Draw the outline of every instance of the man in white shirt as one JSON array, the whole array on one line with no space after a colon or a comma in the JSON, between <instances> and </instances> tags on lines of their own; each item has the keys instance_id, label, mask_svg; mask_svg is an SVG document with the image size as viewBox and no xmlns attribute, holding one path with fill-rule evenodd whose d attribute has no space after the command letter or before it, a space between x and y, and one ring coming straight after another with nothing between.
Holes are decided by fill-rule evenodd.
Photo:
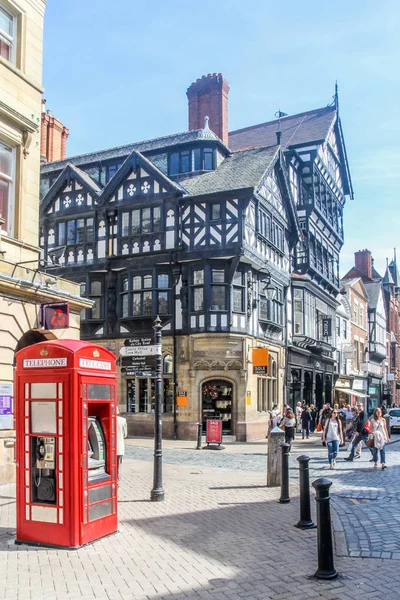
<instances>
[{"instance_id":1,"label":"man in white shirt","mask_svg":"<svg viewBox=\"0 0 400 600\"><path fill-rule=\"evenodd\" d=\"M121 469L123 456L125 452L125 444L124 440L127 436L128 433L127 428L127 424L126 419L119 414L119 409L117 406L117 466L118 482L120 481L121 473Z\"/></svg>"}]
</instances>

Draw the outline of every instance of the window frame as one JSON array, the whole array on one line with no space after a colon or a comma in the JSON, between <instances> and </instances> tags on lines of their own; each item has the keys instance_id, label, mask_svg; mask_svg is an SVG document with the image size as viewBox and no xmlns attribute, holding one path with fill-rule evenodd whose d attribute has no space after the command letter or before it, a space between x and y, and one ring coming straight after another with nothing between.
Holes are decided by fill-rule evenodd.
<instances>
[{"instance_id":1,"label":"window frame","mask_svg":"<svg viewBox=\"0 0 400 600\"><path fill-rule=\"evenodd\" d=\"M0 41L5 39L5 43L10 49L10 54L8 59L0 54L1 57L8 62L16 66L17 66L17 54L18 32L18 15L11 10L8 6L6 8L2 3L0 6L0 11L4 12L7 16L11 18L12 28L12 32L11 36L6 32L0 28Z\"/></svg>"},{"instance_id":2,"label":"window frame","mask_svg":"<svg viewBox=\"0 0 400 600\"><path fill-rule=\"evenodd\" d=\"M120 211L118 218L118 230L120 238L128 238L132 236L143 235L147 235L155 233L160 233L162 229L162 205L154 205L152 206L144 206ZM149 225L149 229L145 231L143 229L143 212L148 210L150 215L148 221ZM128 218L128 224L124 223L124 219ZM134 224L134 215L135 217L135 227ZM157 218L155 215L157 210Z\"/></svg>"},{"instance_id":3,"label":"window frame","mask_svg":"<svg viewBox=\"0 0 400 600\"><path fill-rule=\"evenodd\" d=\"M11 158L10 162L11 162L10 175L4 171L0 171L0 181L4 181L8 187L7 208L7 216L0 215L0 218L4 219L5 223L0 226L1 230L3 234L11 236L14 234L16 198L16 184L17 162L17 157L16 146L7 143L0 137L0 145L4 147L6 151L10 151Z\"/></svg>"},{"instance_id":4,"label":"window frame","mask_svg":"<svg viewBox=\"0 0 400 600\"><path fill-rule=\"evenodd\" d=\"M198 147L185 148L168 153L168 176L174 176L185 175L194 172L209 172L215 170L216 158L216 151L215 147L209 146L202 147L196 146ZM183 160L187 160L187 154L189 154L188 160L189 164L189 170L182 170ZM200 159L199 157L200 168L196 168L196 153L200 152ZM206 160L211 157L210 167L211 168L206 168ZM177 169L172 170L172 164L176 162L177 166Z\"/></svg>"}]
</instances>

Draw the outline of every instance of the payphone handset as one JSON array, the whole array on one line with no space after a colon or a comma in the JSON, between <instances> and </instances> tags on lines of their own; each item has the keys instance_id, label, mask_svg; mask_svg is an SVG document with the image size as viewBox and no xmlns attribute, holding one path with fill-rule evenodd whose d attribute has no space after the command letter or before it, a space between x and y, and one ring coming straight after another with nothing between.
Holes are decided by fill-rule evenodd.
<instances>
[{"instance_id":1,"label":"payphone handset","mask_svg":"<svg viewBox=\"0 0 400 600\"><path fill-rule=\"evenodd\" d=\"M55 469L55 437L38 437L36 443L36 469Z\"/></svg>"}]
</instances>

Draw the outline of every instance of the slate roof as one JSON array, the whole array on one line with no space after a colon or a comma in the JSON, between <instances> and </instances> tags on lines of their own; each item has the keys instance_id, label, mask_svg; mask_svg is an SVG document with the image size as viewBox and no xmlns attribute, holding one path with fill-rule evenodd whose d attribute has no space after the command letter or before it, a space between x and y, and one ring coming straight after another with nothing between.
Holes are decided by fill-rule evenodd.
<instances>
[{"instance_id":1,"label":"slate roof","mask_svg":"<svg viewBox=\"0 0 400 600\"><path fill-rule=\"evenodd\" d=\"M391 271L390 271L389 267L387 267L382 283L384 285L394 285L394 282Z\"/></svg>"},{"instance_id":2,"label":"slate roof","mask_svg":"<svg viewBox=\"0 0 400 600\"><path fill-rule=\"evenodd\" d=\"M282 149L319 141L325 139L336 115L336 108L332 106L321 108L281 118L280 123L280 129L282 133L281 140ZM269 146L277 144L276 132L278 129L278 120L272 121L230 132L228 145L231 150L237 150L257 146Z\"/></svg>"},{"instance_id":3,"label":"slate roof","mask_svg":"<svg viewBox=\"0 0 400 600\"><path fill-rule=\"evenodd\" d=\"M68 163L72 171L75 171L86 184L91 188L98 192L100 192L102 188L84 171L80 169L73 164L72 163Z\"/></svg>"},{"instance_id":4,"label":"slate roof","mask_svg":"<svg viewBox=\"0 0 400 600\"><path fill-rule=\"evenodd\" d=\"M369 308L371 308L376 309L378 304L381 287L381 282L372 282L368 283L364 282L364 285L368 295L368 302Z\"/></svg>"},{"instance_id":5,"label":"slate roof","mask_svg":"<svg viewBox=\"0 0 400 600\"><path fill-rule=\"evenodd\" d=\"M177 179L181 186L192 196L198 196L232 190L247 189L253 189L257 187L267 169L274 163L279 151L279 146L275 146L258 148L234 152L224 160L215 171L187 177L181 177Z\"/></svg>"},{"instance_id":6,"label":"slate roof","mask_svg":"<svg viewBox=\"0 0 400 600\"><path fill-rule=\"evenodd\" d=\"M41 170L42 174L49 173L62 169L70 162L76 165L85 165L94 162L118 158L125 160L131 153L134 149L140 152L146 152L193 141L197 141L200 139L208 139L203 136L204 129L183 132L161 137L112 148L105 150L69 157L63 160L46 163L41 166ZM207 137L218 141L223 145L217 136L211 131Z\"/></svg>"}]
</instances>

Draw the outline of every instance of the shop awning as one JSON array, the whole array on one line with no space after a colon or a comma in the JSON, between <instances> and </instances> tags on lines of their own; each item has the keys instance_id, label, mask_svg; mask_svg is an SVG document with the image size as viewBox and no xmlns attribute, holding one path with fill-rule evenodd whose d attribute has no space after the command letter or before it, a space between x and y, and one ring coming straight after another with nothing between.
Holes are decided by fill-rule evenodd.
<instances>
[{"instance_id":1,"label":"shop awning","mask_svg":"<svg viewBox=\"0 0 400 600\"><path fill-rule=\"evenodd\" d=\"M343 393L361 398L365 398L369 397L368 394L354 390L346 388L335 388L336 391Z\"/></svg>"}]
</instances>

